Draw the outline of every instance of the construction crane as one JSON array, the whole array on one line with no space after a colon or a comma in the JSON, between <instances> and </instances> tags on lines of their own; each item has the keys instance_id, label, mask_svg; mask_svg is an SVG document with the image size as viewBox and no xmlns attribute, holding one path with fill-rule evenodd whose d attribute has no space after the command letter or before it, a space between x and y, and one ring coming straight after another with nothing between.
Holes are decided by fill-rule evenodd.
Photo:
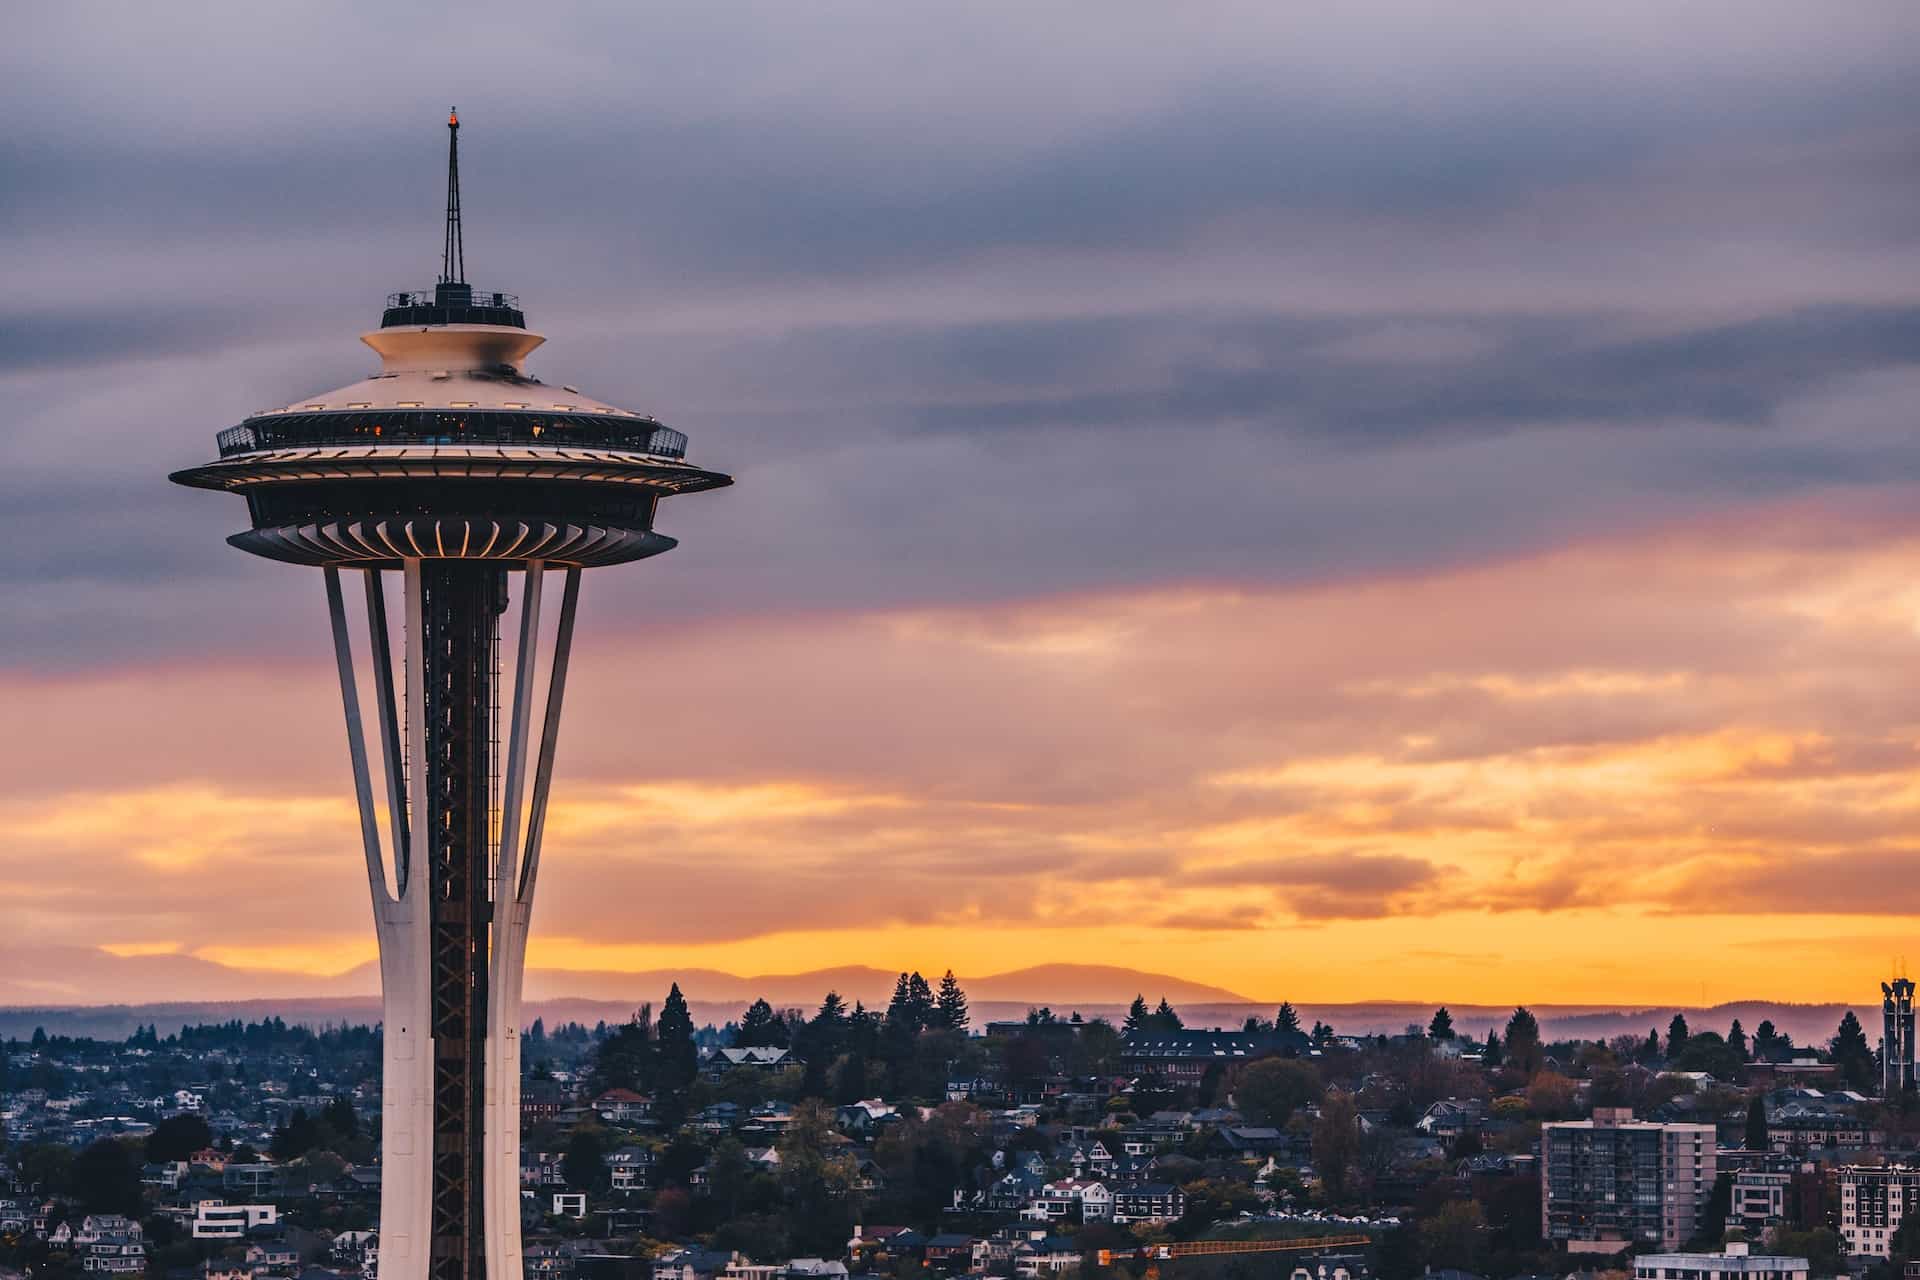
<instances>
[{"instance_id":1,"label":"construction crane","mask_svg":"<svg viewBox=\"0 0 1920 1280\"><path fill-rule=\"evenodd\" d=\"M1143 1280L1160 1280L1159 1263L1185 1257L1209 1255L1237 1255L1284 1252L1305 1252L1325 1249L1368 1246L1373 1242L1369 1235L1350 1235L1288 1239L1252 1240L1203 1240L1150 1244L1131 1251L1099 1250L1097 1256L1100 1267L1110 1267L1116 1259L1137 1258L1147 1262Z\"/></svg>"}]
</instances>

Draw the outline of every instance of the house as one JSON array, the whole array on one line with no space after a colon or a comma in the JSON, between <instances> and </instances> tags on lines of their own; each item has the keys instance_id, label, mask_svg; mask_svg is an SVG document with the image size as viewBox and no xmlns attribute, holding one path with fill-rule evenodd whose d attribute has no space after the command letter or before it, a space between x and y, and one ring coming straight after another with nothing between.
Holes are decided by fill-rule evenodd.
<instances>
[{"instance_id":1,"label":"house","mask_svg":"<svg viewBox=\"0 0 1920 1280\"><path fill-rule=\"evenodd\" d=\"M1178 1032L1140 1031L1126 1035L1120 1054L1121 1069L1131 1074L1157 1074L1177 1086L1198 1085L1215 1066L1229 1067L1264 1056L1304 1056L1310 1047L1307 1036L1299 1032L1279 1031L1264 1032L1183 1030Z\"/></svg>"},{"instance_id":2,"label":"house","mask_svg":"<svg viewBox=\"0 0 1920 1280\"><path fill-rule=\"evenodd\" d=\"M285 1240L258 1241L249 1245L244 1255L245 1262L257 1277L262 1272L289 1272L300 1264L299 1251Z\"/></svg>"},{"instance_id":3,"label":"house","mask_svg":"<svg viewBox=\"0 0 1920 1280\"><path fill-rule=\"evenodd\" d=\"M1072 1177L1046 1183L1031 1207L1036 1218L1043 1216L1047 1220L1076 1219L1083 1222L1100 1222L1112 1220L1113 1212L1112 1192L1102 1183L1095 1180Z\"/></svg>"},{"instance_id":4,"label":"house","mask_svg":"<svg viewBox=\"0 0 1920 1280\"><path fill-rule=\"evenodd\" d=\"M872 1193L885 1190L887 1182L886 1175L870 1153L863 1151L855 1151L851 1153L855 1166L853 1189L863 1193Z\"/></svg>"},{"instance_id":5,"label":"house","mask_svg":"<svg viewBox=\"0 0 1920 1280\"><path fill-rule=\"evenodd\" d=\"M377 1264L378 1236L376 1232L359 1230L355 1231L342 1231L334 1236L329 1247L329 1256L335 1264L359 1267L364 1273Z\"/></svg>"},{"instance_id":6,"label":"house","mask_svg":"<svg viewBox=\"0 0 1920 1280\"><path fill-rule=\"evenodd\" d=\"M1078 1269L1081 1263L1081 1254L1078 1247L1071 1238L1047 1236L1037 1241L1025 1241L1014 1248L1012 1258L1015 1274L1022 1277L1035 1278Z\"/></svg>"},{"instance_id":7,"label":"house","mask_svg":"<svg viewBox=\"0 0 1920 1280\"><path fill-rule=\"evenodd\" d=\"M723 1048L716 1051L706 1060L704 1070L710 1080L717 1082L735 1069L746 1068L772 1071L796 1064L788 1048L768 1046L753 1046L738 1048Z\"/></svg>"},{"instance_id":8,"label":"house","mask_svg":"<svg viewBox=\"0 0 1920 1280\"><path fill-rule=\"evenodd\" d=\"M281 1171L278 1165L262 1160L249 1163L228 1163L221 1174L222 1187L251 1196L261 1196L275 1192L280 1189Z\"/></svg>"},{"instance_id":9,"label":"house","mask_svg":"<svg viewBox=\"0 0 1920 1280\"><path fill-rule=\"evenodd\" d=\"M556 1080L529 1079L521 1084L520 1112L523 1131L539 1123L556 1120L567 1107L570 1101L566 1088Z\"/></svg>"},{"instance_id":10,"label":"house","mask_svg":"<svg viewBox=\"0 0 1920 1280\"><path fill-rule=\"evenodd\" d=\"M845 1264L837 1260L828 1260L817 1258L794 1258L789 1261L784 1271L786 1280L848 1280L849 1272Z\"/></svg>"},{"instance_id":11,"label":"house","mask_svg":"<svg viewBox=\"0 0 1920 1280\"><path fill-rule=\"evenodd\" d=\"M613 1153L607 1158L611 1188L614 1192L624 1194L647 1189L650 1185L651 1171L655 1158L653 1152L638 1148L625 1148Z\"/></svg>"},{"instance_id":12,"label":"house","mask_svg":"<svg viewBox=\"0 0 1920 1280\"><path fill-rule=\"evenodd\" d=\"M191 1227L191 1238L205 1240L243 1240L249 1231L257 1227L275 1225L279 1220L279 1210L275 1204L227 1204L218 1200L202 1200L196 1205Z\"/></svg>"},{"instance_id":13,"label":"house","mask_svg":"<svg viewBox=\"0 0 1920 1280\"><path fill-rule=\"evenodd\" d=\"M552 1152L523 1150L520 1159L520 1178L522 1187L536 1189L566 1185L563 1167L563 1158L560 1153Z\"/></svg>"},{"instance_id":14,"label":"house","mask_svg":"<svg viewBox=\"0 0 1920 1280\"><path fill-rule=\"evenodd\" d=\"M1176 1220L1184 1214L1186 1205L1184 1193L1177 1185L1166 1182L1133 1182L1119 1185L1113 1189L1112 1213L1114 1222L1124 1224L1140 1222L1151 1223L1166 1223Z\"/></svg>"},{"instance_id":15,"label":"house","mask_svg":"<svg viewBox=\"0 0 1920 1280\"><path fill-rule=\"evenodd\" d=\"M752 1107L739 1131L743 1136L776 1137L790 1128L793 1117L792 1104L770 1099Z\"/></svg>"},{"instance_id":16,"label":"house","mask_svg":"<svg viewBox=\"0 0 1920 1280\"><path fill-rule=\"evenodd\" d=\"M1277 1128L1262 1126L1228 1126L1215 1131L1208 1142L1208 1152L1224 1156L1259 1156L1279 1151L1287 1145L1286 1135Z\"/></svg>"},{"instance_id":17,"label":"house","mask_svg":"<svg viewBox=\"0 0 1920 1280\"><path fill-rule=\"evenodd\" d=\"M559 1192L552 1195L552 1214L557 1217L565 1217L578 1218L585 1217L588 1211L586 1194L582 1192Z\"/></svg>"},{"instance_id":18,"label":"house","mask_svg":"<svg viewBox=\"0 0 1920 1280\"><path fill-rule=\"evenodd\" d=\"M80 1229L71 1235L85 1271L109 1274L129 1274L145 1272L147 1263L143 1229L139 1223L120 1215L91 1215L83 1219Z\"/></svg>"},{"instance_id":19,"label":"house","mask_svg":"<svg viewBox=\"0 0 1920 1280\"><path fill-rule=\"evenodd\" d=\"M529 1280L570 1280L576 1269L576 1252L573 1246L564 1242L537 1242L526 1245L523 1250L524 1275Z\"/></svg>"},{"instance_id":20,"label":"house","mask_svg":"<svg viewBox=\"0 0 1920 1280\"><path fill-rule=\"evenodd\" d=\"M898 1116L896 1108L877 1098L837 1107L835 1115L836 1123L845 1133L863 1136L871 1135L877 1132L882 1124Z\"/></svg>"},{"instance_id":21,"label":"house","mask_svg":"<svg viewBox=\"0 0 1920 1280\"><path fill-rule=\"evenodd\" d=\"M1437 1101L1430 1105L1414 1126L1419 1133L1450 1142L1469 1132L1480 1133L1486 1126L1488 1112L1485 1100L1449 1098Z\"/></svg>"},{"instance_id":22,"label":"house","mask_svg":"<svg viewBox=\"0 0 1920 1280\"><path fill-rule=\"evenodd\" d=\"M986 1197L989 1208L999 1210L1019 1209L1028 1205L1038 1196L1046 1181L1043 1177L1026 1170L1015 1170L1004 1174L989 1186Z\"/></svg>"},{"instance_id":23,"label":"house","mask_svg":"<svg viewBox=\"0 0 1920 1280\"><path fill-rule=\"evenodd\" d=\"M740 1256L736 1252L686 1248L669 1251L652 1262L652 1280L713 1280Z\"/></svg>"},{"instance_id":24,"label":"house","mask_svg":"<svg viewBox=\"0 0 1920 1280\"><path fill-rule=\"evenodd\" d=\"M971 1266L975 1242L973 1236L957 1233L940 1233L926 1240L923 1255L926 1266L931 1269L947 1271L964 1270Z\"/></svg>"},{"instance_id":25,"label":"house","mask_svg":"<svg viewBox=\"0 0 1920 1280\"><path fill-rule=\"evenodd\" d=\"M623 1088L614 1088L604 1092L593 1099L591 1108L601 1119L613 1124L628 1125L638 1124L648 1119L651 1113L651 1098Z\"/></svg>"},{"instance_id":26,"label":"house","mask_svg":"<svg viewBox=\"0 0 1920 1280\"><path fill-rule=\"evenodd\" d=\"M847 1256L858 1265L865 1265L878 1255L896 1255L906 1251L899 1242L910 1236L913 1243L919 1243L920 1237L908 1227L899 1225L870 1225L856 1224L847 1245Z\"/></svg>"},{"instance_id":27,"label":"house","mask_svg":"<svg viewBox=\"0 0 1920 1280\"><path fill-rule=\"evenodd\" d=\"M177 1190L191 1167L187 1161L148 1162L142 1166L141 1179L143 1185L169 1190Z\"/></svg>"},{"instance_id":28,"label":"house","mask_svg":"<svg viewBox=\"0 0 1920 1280\"><path fill-rule=\"evenodd\" d=\"M72 1238L75 1243L83 1245L94 1243L113 1236L128 1235L137 1239L143 1235L143 1230L138 1222L124 1215L100 1214L85 1216Z\"/></svg>"}]
</instances>

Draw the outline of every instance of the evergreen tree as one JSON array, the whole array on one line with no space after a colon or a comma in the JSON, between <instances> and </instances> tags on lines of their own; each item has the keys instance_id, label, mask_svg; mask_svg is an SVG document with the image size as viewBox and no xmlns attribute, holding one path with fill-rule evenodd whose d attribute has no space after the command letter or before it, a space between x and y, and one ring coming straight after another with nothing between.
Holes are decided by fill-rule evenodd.
<instances>
[{"instance_id":1,"label":"evergreen tree","mask_svg":"<svg viewBox=\"0 0 1920 1280\"><path fill-rule=\"evenodd\" d=\"M1435 1040L1451 1040L1455 1038L1455 1032L1450 1011L1443 1005L1434 1013L1428 1029L1429 1038Z\"/></svg>"},{"instance_id":2,"label":"evergreen tree","mask_svg":"<svg viewBox=\"0 0 1920 1280\"><path fill-rule=\"evenodd\" d=\"M958 983L952 970L948 969L940 982L936 1003L935 1026L950 1030L965 1030L969 1024L967 997Z\"/></svg>"},{"instance_id":3,"label":"evergreen tree","mask_svg":"<svg viewBox=\"0 0 1920 1280\"><path fill-rule=\"evenodd\" d=\"M1749 1044L1747 1036L1740 1020L1736 1017L1732 1021L1726 1040L1727 1044L1740 1056L1743 1061L1749 1057Z\"/></svg>"},{"instance_id":4,"label":"evergreen tree","mask_svg":"<svg viewBox=\"0 0 1920 1280\"><path fill-rule=\"evenodd\" d=\"M1151 1014L1142 994L1136 994L1122 1025L1123 1034L1132 1034L1146 1031Z\"/></svg>"},{"instance_id":5,"label":"evergreen tree","mask_svg":"<svg viewBox=\"0 0 1920 1280\"><path fill-rule=\"evenodd\" d=\"M571 1130L562 1160L562 1173L568 1187L574 1190L592 1192L604 1191L610 1183L610 1171L605 1162L607 1147L603 1130L597 1124L577 1125Z\"/></svg>"},{"instance_id":6,"label":"evergreen tree","mask_svg":"<svg viewBox=\"0 0 1920 1280\"><path fill-rule=\"evenodd\" d=\"M1750 1151L1766 1151L1770 1149L1770 1142L1767 1116L1763 1095L1755 1094L1750 1100L1745 1124L1744 1147Z\"/></svg>"},{"instance_id":7,"label":"evergreen tree","mask_svg":"<svg viewBox=\"0 0 1920 1280\"><path fill-rule=\"evenodd\" d=\"M1505 1062L1529 1078L1540 1070L1544 1058L1537 1018L1522 1005L1516 1008L1506 1027L1503 1043L1503 1055Z\"/></svg>"},{"instance_id":8,"label":"evergreen tree","mask_svg":"<svg viewBox=\"0 0 1920 1280\"><path fill-rule=\"evenodd\" d=\"M1860 1023L1853 1011L1847 1010L1830 1045L1830 1052L1851 1088L1860 1089L1870 1086L1874 1072L1874 1056Z\"/></svg>"},{"instance_id":9,"label":"evergreen tree","mask_svg":"<svg viewBox=\"0 0 1920 1280\"><path fill-rule=\"evenodd\" d=\"M1777 1035L1775 1027L1771 1020L1763 1020L1755 1030L1752 1045L1752 1052L1755 1059L1764 1062L1770 1060L1777 1047Z\"/></svg>"},{"instance_id":10,"label":"evergreen tree","mask_svg":"<svg viewBox=\"0 0 1920 1280\"><path fill-rule=\"evenodd\" d=\"M1684 1049L1689 1036L1689 1028L1683 1014L1676 1013L1670 1023L1668 1032L1665 1052L1668 1059L1676 1058Z\"/></svg>"},{"instance_id":11,"label":"evergreen tree","mask_svg":"<svg viewBox=\"0 0 1920 1280\"><path fill-rule=\"evenodd\" d=\"M1177 1012L1164 995L1151 1016L1151 1029L1158 1033L1169 1034L1181 1031L1184 1025Z\"/></svg>"},{"instance_id":12,"label":"evergreen tree","mask_svg":"<svg viewBox=\"0 0 1920 1280\"><path fill-rule=\"evenodd\" d=\"M341 1140L350 1141L359 1136L359 1120L351 1099L344 1094L332 1099L323 1114L323 1121Z\"/></svg>"},{"instance_id":13,"label":"evergreen tree","mask_svg":"<svg viewBox=\"0 0 1920 1280\"><path fill-rule=\"evenodd\" d=\"M841 1060L834 1082L834 1100L839 1105L845 1106L861 1101L869 1096L867 1061L863 1054L851 1054Z\"/></svg>"},{"instance_id":14,"label":"evergreen tree","mask_svg":"<svg viewBox=\"0 0 1920 1280\"><path fill-rule=\"evenodd\" d=\"M936 1009L935 999L929 982L916 970L910 975L908 995L909 1006L912 1014L912 1023L916 1031L925 1030L933 1025Z\"/></svg>"},{"instance_id":15,"label":"evergreen tree","mask_svg":"<svg viewBox=\"0 0 1920 1280\"><path fill-rule=\"evenodd\" d=\"M846 1018L845 1042L851 1051L871 1058L876 1054L882 1025L880 1016L864 1008L863 1002L856 1000L853 1010Z\"/></svg>"},{"instance_id":16,"label":"evergreen tree","mask_svg":"<svg viewBox=\"0 0 1920 1280\"><path fill-rule=\"evenodd\" d=\"M657 1034L659 1062L658 1086L662 1091L681 1092L692 1084L697 1074L698 1056L694 1041L694 1026L686 999L675 981L662 1007Z\"/></svg>"},{"instance_id":17,"label":"evergreen tree","mask_svg":"<svg viewBox=\"0 0 1920 1280\"><path fill-rule=\"evenodd\" d=\"M69 1175L71 1190L84 1210L95 1213L110 1213L138 1217L142 1215L143 1197L140 1166L129 1145L109 1139L102 1139L85 1148L74 1158Z\"/></svg>"},{"instance_id":18,"label":"evergreen tree","mask_svg":"<svg viewBox=\"0 0 1920 1280\"><path fill-rule=\"evenodd\" d=\"M913 1000L910 975L903 971L898 976L894 991L885 1014L885 1020L890 1027L904 1027L916 1031L913 1021Z\"/></svg>"},{"instance_id":19,"label":"evergreen tree","mask_svg":"<svg viewBox=\"0 0 1920 1280\"><path fill-rule=\"evenodd\" d=\"M527 1037L527 1042L530 1047L539 1047L544 1045L546 1038L543 1018L536 1017L530 1027Z\"/></svg>"},{"instance_id":20,"label":"evergreen tree","mask_svg":"<svg viewBox=\"0 0 1920 1280\"><path fill-rule=\"evenodd\" d=\"M754 1000L745 1012L733 1043L739 1047L788 1047L789 1041L787 1023L775 1011L765 998Z\"/></svg>"},{"instance_id":21,"label":"evergreen tree","mask_svg":"<svg viewBox=\"0 0 1920 1280\"><path fill-rule=\"evenodd\" d=\"M1334 1030L1330 1024L1326 1024L1316 1019L1310 1037L1313 1045L1323 1047L1334 1038Z\"/></svg>"},{"instance_id":22,"label":"evergreen tree","mask_svg":"<svg viewBox=\"0 0 1920 1280\"><path fill-rule=\"evenodd\" d=\"M641 1006L627 1023L598 1041L593 1053L588 1079L589 1093L595 1096L615 1087L643 1093L652 1093L657 1081L658 1054L653 1035L652 1007L648 1004Z\"/></svg>"},{"instance_id":23,"label":"evergreen tree","mask_svg":"<svg viewBox=\"0 0 1920 1280\"><path fill-rule=\"evenodd\" d=\"M1647 1040L1642 1048L1641 1057L1643 1063L1650 1066L1658 1063L1661 1057L1661 1048L1659 1036L1656 1029L1650 1029Z\"/></svg>"},{"instance_id":24,"label":"evergreen tree","mask_svg":"<svg viewBox=\"0 0 1920 1280\"><path fill-rule=\"evenodd\" d=\"M211 1146L213 1138L210 1128L199 1116L184 1114L165 1118L158 1122L146 1139L146 1155L148 1160L157 1162L186 1160L193 1152Z\"/></svg>"},{"instance_id":25,"label":"evergreen tree","mask_svg":"<svg viewBox=\"0 0 1920 1280\"><path fill-rule=\"evenodd\" d=\"M823 1073L829 1062L843 1051L849 1037L849 1019L844 1002L836 991L828 991L813 1019L804 1024L803 1032L793 1042L793 1048L811 1070L817 1064Z\"/></svg>"},{"instance_id":26,"label":"evergreen tree","mask_svg":"<svg viewBox=\"0 0 1920 1280\"><path fill-rule=\"evenodd\" d=\"M1488 1067L1497 1067L1501 1065L1503 1060L1503 1047L1497 1032L1489 1031L1482 1057L1483 1064Z\"/></svg>"},{"instance_id":27,"label":"evergreen tree","mask_svg":"<svg viewBox=\"0 0 1920 1280\"><path fill-rule=\"evenodd\" d=\"M1289 1001L1284 1001L1275 1014L1274 1031L1284 1033L1299 1033L1301 1029L1299 1015Z\"/></svg>"}]
</instances>

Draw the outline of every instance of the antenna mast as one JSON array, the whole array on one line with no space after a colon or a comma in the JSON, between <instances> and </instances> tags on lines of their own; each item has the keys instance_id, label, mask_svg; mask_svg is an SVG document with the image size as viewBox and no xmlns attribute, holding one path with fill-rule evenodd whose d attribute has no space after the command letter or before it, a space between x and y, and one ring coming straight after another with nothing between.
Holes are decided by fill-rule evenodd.
<instances>
[{"instance_id":1,"label":"antenna mast","mask_svg":"<svg viewBox=\"0 0 1920 1280\"><path fill-rule=\"evenodd\" d=\"M464 283L464 258L462 238L457 149L459 123L456 109L452 109L449 118L449 159L445 232L443 246L443 264L439 284Z\"/></svg>"}]
</instances>

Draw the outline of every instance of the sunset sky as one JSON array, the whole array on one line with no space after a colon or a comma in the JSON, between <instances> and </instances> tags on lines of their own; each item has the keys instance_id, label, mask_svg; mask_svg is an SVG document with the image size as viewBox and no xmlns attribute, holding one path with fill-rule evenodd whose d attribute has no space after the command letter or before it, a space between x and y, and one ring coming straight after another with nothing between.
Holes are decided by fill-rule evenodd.
<instances>
[{"instance_id":1,"label":"sunset sky","mask_svg":"<svg viewBox=\"0 0 1920 1280\"><path fill-rule=\"evenodd\" d=\"M548 968L787 972L848 963L983 973L1066 960L1171 972L1264 999L1627 1002L1868 999L1920 913L1920 18L1913 5L1344 6L1099 4L1068 18L1025 4L587 7L561 22L519 6L471 6L460 27L378 4L293 10L35 6L0 50L0 567L9 587L0 619L0 966L50 999L112 1000L47 959L74 947L192 955L245 969L333 974L374 955L319 575L229 550L243 504L166 484L249 412L360 377L383 294L429 283L437 267L447 105L460 106L469 278L518 293L545 346L529 371L659 415L738 487L662 506L670 556L588 575L530 960Z\"/></svg>"}]
</instances>

